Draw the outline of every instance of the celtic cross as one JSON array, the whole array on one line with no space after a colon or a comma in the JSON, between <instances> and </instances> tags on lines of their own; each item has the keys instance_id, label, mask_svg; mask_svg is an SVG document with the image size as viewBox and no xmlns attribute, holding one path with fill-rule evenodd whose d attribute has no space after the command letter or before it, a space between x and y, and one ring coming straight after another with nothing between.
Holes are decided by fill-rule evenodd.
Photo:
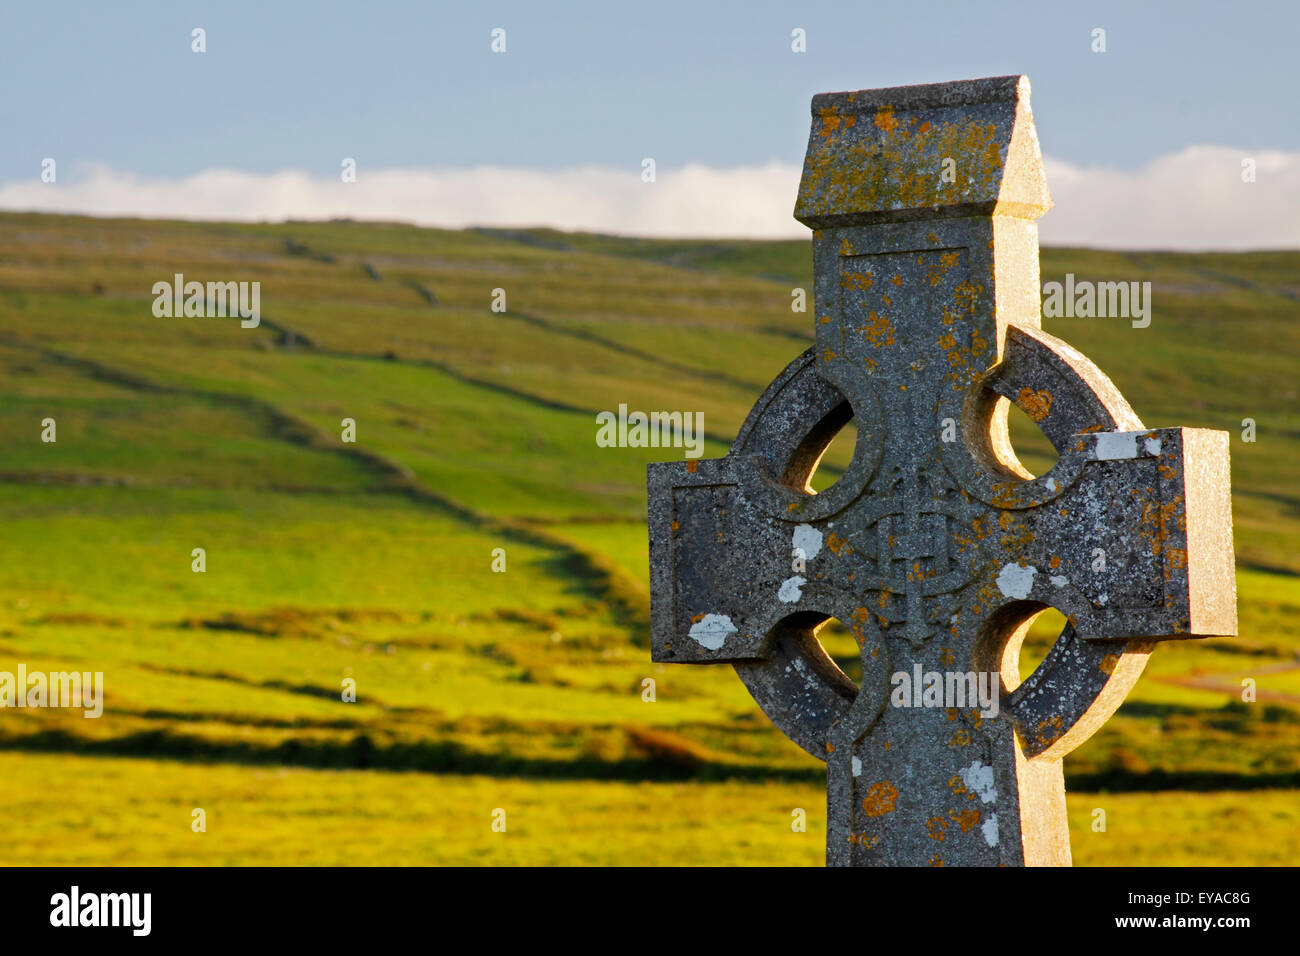
<instances>
[{"instance_id":1,"label":"celtic cross","mask_svg":"<svg viewBox=\"0 0 1300 956\"><path fill-rule=\"evenodd\" d=\"M769 720L828 766L827 862L831 865L1049 865L1070 863L1061 760L1116 711L1158 640L1236 634L1227 433L1191 428L1145 428L1110 381L1079 352L1040 329L1037 218L1050 208L1025 77L1011 77L817 96L795 217L813 229L816 343L771 382L722 459L651 464L648 473L653 659L668 663L731 663ZM943 676L995 675L996 715L971 701L897 707L898 674ZM1006 431L1009 402L1032 417L1060 456L1049 472L1034 478L1017 461ZM1034 673L1021 682L1016 657L1029 621L1048 605L1060 609L1069 623ZM856 686L825 653L815 634L832 617L851 630L860 648L862 681ZM832 486L815 493L808 483L826 447L850 420L858 431L851 463Z\"/></svg>"}]
</instances>

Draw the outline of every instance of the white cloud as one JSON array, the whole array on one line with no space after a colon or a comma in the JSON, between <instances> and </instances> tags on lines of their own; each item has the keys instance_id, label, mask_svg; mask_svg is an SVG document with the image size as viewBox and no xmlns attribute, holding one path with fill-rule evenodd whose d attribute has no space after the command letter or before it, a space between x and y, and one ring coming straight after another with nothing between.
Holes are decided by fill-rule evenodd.
<instances>
[{"instance_id":1,"label":"white cloud","mask_svg":"<svg viewBox=\"0 0 1300 956\"><path fill-rule=\"evenodd\" d=\"M1099 167L1083 168L1046 158L1044 168L1056 207L1039 221L1042 241L1058 245L1083 245L1130 249L1235 249L1300 247L1300 152L1264 151L1255 152L1221 146L1194 146L1158 158L1134 172ZM1242 182L1242 162L1246 157L1255 160L1255 183Z\"/></svg>"},{"instance_id":2,"label":"white cloud","mask_svg":"<svg viewBox=\"0 0 1300 956\"><path fill-rule=\"evenodd\" d=\"M725 168L693 164L674 169L660 166L656 183L642 183L639 168L581 167L559 170L496 167L360 170L355 184L293 170L261 174L214 168L180 179L145 178L103 167L91 167L67 182L47 185L34 179L0 184L0 209L169 218L252 221L346 217L405 221L428 226L539 226L643 236L803 238L808 231L791 217L800 167L771 161L765 165ZM1039 222L1044 243L1128 248L1227 249L1300 247L1300 152L1263 151L1256 153L1226 147L1196 146L1158 158L1138 171L1081 167L1048 158L1045 163L1056 208ZM1241 182L1241 161L1248 156L1257 162L1257 183Z\"/></svg>"}]
</instances>

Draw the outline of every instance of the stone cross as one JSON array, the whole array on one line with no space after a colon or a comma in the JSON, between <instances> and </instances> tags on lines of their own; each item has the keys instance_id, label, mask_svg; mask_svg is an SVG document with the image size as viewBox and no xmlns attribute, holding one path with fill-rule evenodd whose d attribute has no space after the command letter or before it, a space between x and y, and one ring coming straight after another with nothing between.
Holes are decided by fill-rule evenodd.
<instances>
[{"instance_id":1,"label":"stone cross","mask_svg":"<svg viewBox=\"0 0 1300 956\"><path fill-rule=\"evenodd\" d=\"M732 664L762 710L791 739L828 765L828 865L1069 865L1062 758L1097 730L1123 701L1157 640L1236 634L1227 433L1191 428L1146 428L1106 376L1070 345L1041 331L1036 219L1050 208L1025 77L1009 77L817 96L795 216L813 230L816 345L791 362L757 401L725 458L650 464L648 476L653 660L663 662ZM1008 402L1034 419L1060 455L1051 470L1036 478L1022 468L1007 438ZM1050 605L1069 621L1040 666L1022 683L1016 657L1029 620ZM860 688L839 669L817 641L817 630L833 617L853 632L862 654ZM850 465L831 486L817 493L807 484L834 435L852 419L858 434ZM974 700L979 674L993 681L997 715ZM899 688L916 684L908 706Z\"/></svg>"}]
</instances>

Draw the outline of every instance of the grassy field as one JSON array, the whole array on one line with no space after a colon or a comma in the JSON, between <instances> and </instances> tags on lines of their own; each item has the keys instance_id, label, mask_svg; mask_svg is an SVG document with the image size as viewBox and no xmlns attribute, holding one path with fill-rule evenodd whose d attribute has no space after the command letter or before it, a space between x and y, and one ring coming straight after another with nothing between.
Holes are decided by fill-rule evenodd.
<instances>
[{"instance_id":1,"label":"grassy field","mask_svg":"<svg viewBox=\"0 0 1300 956\"><path fill-rule=\"evenodd\" d=\"M0 214L0 669L104 671L106 710L98 721L62 710L0 710L0 813L13 824L0 863L819 864L823 854L822 767L769 726L730 669L665 667L648 662L644 465L673 451L597 447L594 412L618 407L704 412L707 456L722 454L760 390L811 340L810 316L790 312L790 288L810 285L809 243L655 241L531 231L444 231L351 222L236 225ZM1214 426L1231 432L1241 636L1160 648L1118 716L1065 762L1075 860L1082 864L1293 863L1300 853L1300 411L1296 370L1300 253L1189 255L1044 249L1042 277L1151 280L1156 311L1149 329L1112 319L1045 319L1045 328L1078 346L1110 375L1148 425ZM151 285L177 272L189 279L261 281L263 322L252 330L231 319L153 317ZM1026 418L1012 423L1020 459L1041 472L1051 452ZM1025 673L1055 633L1045 613L1022 654ZM823 466L829 480L847 463L852 447L838 441ZM1244 677L1257 681L1258 702L1240 701ZM792 809L807 810L807 833L791 831ZM57 421L57 443L41 442L43 419ZM191 832L192 809L206 810L207 832ZM489 310L496 288L508 296L505 314ZM193 548L206 551L206 572L191 571ZM641 700L644 678L658 682L655 702ZM1106 833L1090 828L1097 807L1107 810ZM341 441L343 419L355 421L356 443ZM340 700L344 680L356 681L356 703ZM506 811L506 833L491 829L493 810ZM1254 419L1257 441L1241 440L1244 418Z\"/></svg>"}]
</instances>

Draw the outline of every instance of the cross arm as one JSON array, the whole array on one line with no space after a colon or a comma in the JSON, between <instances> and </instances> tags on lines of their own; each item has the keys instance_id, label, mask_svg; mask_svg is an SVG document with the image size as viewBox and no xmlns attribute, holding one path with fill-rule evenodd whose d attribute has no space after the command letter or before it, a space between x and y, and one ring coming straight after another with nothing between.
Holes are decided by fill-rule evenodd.
<instances>
[{"instance_id":1,"label":"cross arm","mask_svg":"<svg viewBox=\"0 0 1300 956\"><path fill-rule=\"evenodd\" d=\"M1235 592L1226 432L1201 429L1167 428L1077 434L1052 472L1059 495L1017 513L1001 532L1016 557L999 568L997 586L1002 598L1021 597L1057 606L1068 615L1081 640L1160 639L1236 634Z\"/></svg>"},{"instance_id":2,"label":"cross arm","mask_svg":"<svg viewBox=\"0 0 1300 956\"><path fill-rule=\"evenodd\" d=\"M735 471L742 461L731 458L651 463L648 472L650 563L652 594L651 625L652 658L656 661L682 663L742 662L767 658L769 649L767 637L778 620L796 610L806 581L793 570L794 525L767 519L749 506Z\"/></svg>"}]
</instances>

